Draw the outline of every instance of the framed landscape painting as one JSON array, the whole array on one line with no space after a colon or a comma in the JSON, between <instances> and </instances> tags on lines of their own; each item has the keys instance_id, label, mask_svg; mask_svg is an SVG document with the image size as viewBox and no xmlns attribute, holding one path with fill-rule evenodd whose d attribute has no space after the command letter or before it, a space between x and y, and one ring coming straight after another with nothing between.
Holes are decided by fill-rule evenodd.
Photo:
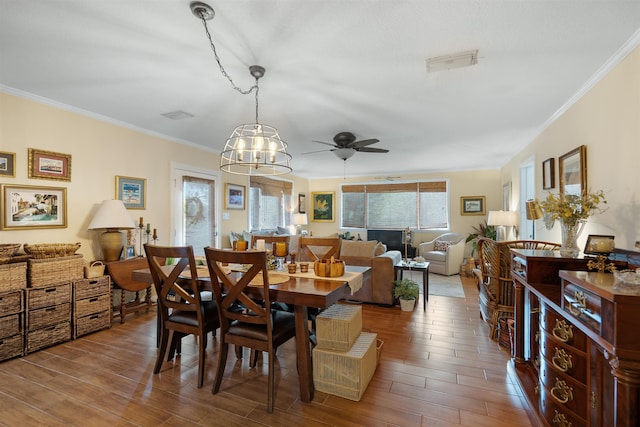
<instances>
[{"instance_id":1,"label":"framed landscape painting","mask_svg":"<svg viewBox=\"0 0 640 427\"><path fill-rule=\"evenodd\" d=\"M246 187L242 185L239 185L227 183L225 187L225 209L245 210L245 197Z\"/></svg>"},{"instance_id":2,"label":"framed landscape painting","mask_svg":"<svg viewBox=\"0 0 640 427\"><path fill-rule=\"evenodd\" d=\"M312 221L317 222L334 222L334 199L335 192L312 192Z\"/></svg>"},{"instance_id":3,"label":"framed landscape painting","mask_svg":"<svg viewBox=\"0 0 640 427\"><path fill-rule=\"evenodd\" d=\"M0 177L15 177L15 153L5 152L0 152Z\"/></svg>"},{"instance_id":4,"label":"framed landscape painting","mask_svg":"<svg viewBox=\"0 0 640 427\"><path fill-rule=\"evenodd\" d=\"M127 209L145 209L146 205L146 179L123 176L116 176L116 199L121 200Z\"/></svg>"},{"instance_id":5,"label":"framed landscape painting","mask_svg":"<svg viewBox=\"0 0 640 427\"><path fill-rule=\"evenodd\" d=\"M67 228L67 188L1 184L2 215L0 221L0 229L5 230L31 229L38 228Z\"/></svg>"},{"instance_id":6,"label":"framed landscape painting","mask_svg":"<svg viewBox=\"0 0 640 427\"><path fill-rule=\"evenodd\" d=\"M461 215L486 215L485 200L485 196L461 196Z\"/></svg>"},{"instance_id":7,"label":"framed landscape painting","mask_svg":"<svg viewBox=\"0 0 640 427\"><path fill-rule=\"evenodd\" d=\"M46 179L64 181L71 181L71 154L58 153L30 148L28 150L28 178Z\"/></svg>"}]
</instances>

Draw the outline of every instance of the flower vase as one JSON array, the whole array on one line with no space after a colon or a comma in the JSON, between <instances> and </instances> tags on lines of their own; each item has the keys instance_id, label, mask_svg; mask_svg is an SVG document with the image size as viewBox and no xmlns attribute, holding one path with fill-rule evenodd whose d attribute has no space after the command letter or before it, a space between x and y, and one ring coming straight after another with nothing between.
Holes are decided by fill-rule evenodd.
<instances>
[{"instance_id":1,"label":"flower vase","mask_svg":"<svg viewBox=\"0 0 640 427\"><path fill-rule=\"evenodd\" d=\"M562 245L560 249L560 254L564 257L576 258L579 254L580 250L577 244L577 240L581 233L586 223L584 220L579 220L572 224L568 224L561 220Z\"/></svg>"}]
</instances>

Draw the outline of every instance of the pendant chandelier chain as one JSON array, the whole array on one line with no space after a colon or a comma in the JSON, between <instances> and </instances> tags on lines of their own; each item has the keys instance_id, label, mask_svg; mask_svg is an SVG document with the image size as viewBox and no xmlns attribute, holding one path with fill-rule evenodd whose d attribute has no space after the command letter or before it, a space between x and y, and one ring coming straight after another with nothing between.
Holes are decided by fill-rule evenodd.
<instances>
[{"instance_id":1,"label":"pendant chandelier chain","mask_svg":"<svg viewBox=\"0 0 640 427\"><path fill-rule=\"evenodd\" d=\"M204 12L200 11L199 16L202 23L208 40L216 61L222 74L230 83L233 89L244 95L248 95L255 90L255 102L256 106L255 109L256 123L259 123L259 96L258 98L259 91L258 80L260 76L256 76L255 79L256 83L246 91L236 85L230 75L226 71L222 64L208 27L206 18Z\"/></svg>"}]
</instances>

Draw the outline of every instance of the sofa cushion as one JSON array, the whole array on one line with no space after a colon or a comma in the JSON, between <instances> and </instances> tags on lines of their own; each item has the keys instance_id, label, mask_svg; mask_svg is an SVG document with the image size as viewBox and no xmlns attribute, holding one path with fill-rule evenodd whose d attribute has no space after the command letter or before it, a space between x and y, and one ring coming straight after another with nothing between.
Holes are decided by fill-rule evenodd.
<instances>
[{"instance_id":1,"label":"sofa cushion","mask_svg":"<svg viewBox=\"0 0 640 427\"><path fill-rule=\"evenodd\" d=\"M378 242L375 247L374 250L374 256L378 256L384 254L387 250L387 246L381 242Z\"/></svg>"},{"instance_id":2,"label":"sofa cushion","mask_svg":"<svg viewBox=\"0 0 640 427\"><path fill-rule=\"evenodd\" d=\"M243 240L249 242L251 241L251 233L250 233L246 231L239 232L235 232L231 231L229 236L231 245L233 245L233 242L239 240Z\"/></svg>"},{"instance_id":3,"label":"sofa cushion","mask_svg":"<svg viewBox=\"0 0 640 427\"><path fill-rule=\"evenodd\" d=\"M361 241L343 240L341 243L340 252L340 256L367 257L374 257L375 249L378 242L374 240L372 241Z\"/></svg>"},{"instance_id":4,"label":"sofa cushion","mask_svg":"<svg viewBox=\"0 0 640 427\"><path fill-rule=\"evenodd\" d=\"M425 261L434 262L445 262L447 258L446 256L446 252L438 251L428 251L423 254L423 257L427 260Z\"/></svg>"},{"instance_id":5,"label":"sofa cushion","mask_svg":"<svg viewBox=\"0 0 640 427\"><path fill-rule=\"evenodd\" d=\"M436 240L434 243L434 250L436 251L440 251L445 252L452 244L452 242L439 240Z\"/></svg>"}]
</instances>

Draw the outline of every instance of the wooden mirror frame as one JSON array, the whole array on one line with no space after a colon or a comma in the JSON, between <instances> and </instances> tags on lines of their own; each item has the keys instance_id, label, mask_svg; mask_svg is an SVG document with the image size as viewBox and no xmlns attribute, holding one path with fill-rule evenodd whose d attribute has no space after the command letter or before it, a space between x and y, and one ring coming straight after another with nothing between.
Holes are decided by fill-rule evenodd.
<instances>
[{"instance_id":1,"label":"wooden mirror frame","mask_svg":"<svg viewBox=\"0 0 640 427\"><path fill-rule=\"evenodd\" d=\"M561 194L569 194L580 195L587 190L586 148L586 146L582 145L559 157L559 190ZM567 192L567 187L570 186L579 185L579 187L575 187L572 191Z\"/></svg>"}]
</instances>

